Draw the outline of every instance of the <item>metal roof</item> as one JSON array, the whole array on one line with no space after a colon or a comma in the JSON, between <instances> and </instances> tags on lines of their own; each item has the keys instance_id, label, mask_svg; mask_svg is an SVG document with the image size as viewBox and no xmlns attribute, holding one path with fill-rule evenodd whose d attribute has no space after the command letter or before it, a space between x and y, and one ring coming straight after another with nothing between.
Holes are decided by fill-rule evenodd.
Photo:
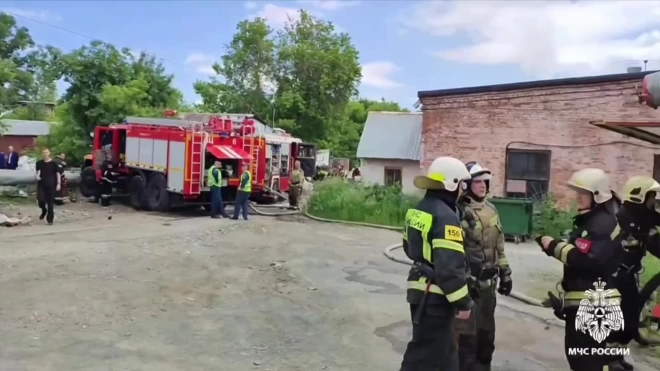
<instances>
[{"instance_id":1,"label":"metal roof","mask_svg":"<svg viewBox=\"0 0 660 371\"><path fill-rule=\"evenodd\" d=\"M422 112L369 112L360 141L357 151L357 158L395 159L414 160L419 161L421 157Z\"/></svg>"},{"instance_id":2,"label":"metal roof","mask_svg":"<svg viewBox=\"0 0 660 371\"><path fill-rule=\"evenodd\" d=\"M599 120L601 121L592 121L589 123L601 128L609 130L656 145L660 145L660 121L656 122L635 122L605 121Z\"/></svg>"},{"instance_id":3,"label":"metal roof","mask_svg":"<svg viewBox=\"0 0 660 371\"><path fill-rule=\"evenodd\" d=\"M12 119L2 119L2 123L7 127L5 132L2 133L2 135L7 136L39 136L48 135L50 130L50 125L48 122L42 121L14 120Z\"/></svg>"},{"instance_id":4,"label":"metal roof","mask_svg":"<svg viewBox=\"0 0 660 371\"><path fill-rule=\"evenodd\" d=\"M418 91L418 98L427 98L460 95L488 93L502 92L529 89L548 88L562 86L598 84L618 82L630 80L642 80L646 75L659 71L646 71L642 72L615 74L595 76L542 80L502 84L472 87L445 89L440 90Z\"/></svg>"}]
</instances>

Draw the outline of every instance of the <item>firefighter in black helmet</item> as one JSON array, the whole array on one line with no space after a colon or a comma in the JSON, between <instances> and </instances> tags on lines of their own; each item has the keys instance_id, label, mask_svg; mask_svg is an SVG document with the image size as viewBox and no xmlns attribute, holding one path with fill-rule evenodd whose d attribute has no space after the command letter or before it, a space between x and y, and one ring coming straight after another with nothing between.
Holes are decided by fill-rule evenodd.
<instances>
[{"instance_id":1,"label":"firefighter in black helmet","mask_svg":"<svg viewBox=\"0 0 660 371\"><path fill-rule=\"evenodd\" d=\"M613 347L627 348L628 344L638 335L639 317L641 306L637 284L638 276L642 269L642 258L649 252L660 259L660 235L657 230L660 223L660 216L655 209L655 200L660 190L660 184L652 178L647 176L635 176L628 180L624 186L622 195L623 199L623 204L617 215L623 234L623 255L619 269L615 274L615 283L622 296L622 309L626 326L622 331L614 333L608 346ZM633 370L633 365L625 361L623 356L618 356L619 361L625 370Z\"/></svg>"},{"instance_id":2,"label":"firefighter in black helmet","mask_svg":"<svg viewBox=\"0 0 660 371\"><path fill-rule=\"evenodd\" d=\"M469 272L463 247L463 233L461 229L456 203L462 191L462 183L471 177L463 162L451 157L439 157L433 161L426 176L419 176L414 179L415 186L426 191L425 195L415 208L407 210L403 240L403 248L408 257L414 262L409 274L407 296L413 321L413 334L403 358L401 371L458 371L458 361L453 339L454 318L468 319L473 302L469 295Z\"/></svg>"},{"instance_id":3,"label":"firefighter in black helmet","mask_svg":"<svg viewBox=\"0 0 660 371\"><path fill-rule=\"evenodd\" d=\"M613 196L607 175L600 169L589 168L577 172L568 180L568 186L575 191L579 214L574 219L574 227L567 242L547 236L539 237L537 241L547 255L555 258L564 264L564 268L561 286L563 290L559 298L549 291L549 300L545 302L552 306L557 317L565 321L565 353L572 371L619 371L624 370L618 361L606 352L606 336L621 329L623 324L620 306L621 295L615 288L612 276L620 264L622 240L621 231L616 218L616 200ZM604 311L609 317L606 329L604 318L597 321L598 331L593 331L591 320ZM599 296L603 300L596 300Z\"/></svg>"}]
</instances>

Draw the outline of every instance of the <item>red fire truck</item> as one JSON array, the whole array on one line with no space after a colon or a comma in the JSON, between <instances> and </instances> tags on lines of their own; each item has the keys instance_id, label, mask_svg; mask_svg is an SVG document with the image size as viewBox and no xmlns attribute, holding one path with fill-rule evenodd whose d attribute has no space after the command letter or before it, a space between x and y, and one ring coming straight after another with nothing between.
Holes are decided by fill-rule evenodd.
<instances>
[{"instance_id":1,"label":"red fire truck","mask_svg":"<svg viewBox=\"0 0 660 371\"><path fill-rule=\"evenodd\" d=\"M264 133L266 127L256 116L243 114L223 114L212 116L205 122L171 118L149 118L127 117L123 123L95 129L92 154L85 162L81 175L81 193L86 197L100 197L101 167L108 153L112 154L111 161L119 174L116 190L129 195L131 205L137 209L165 211L173 207L197 204L207 207L210 201L210 193L205 181L207 170L217 158L221 161L224 169L229 176L223 180L223 200L232 201L236 196L242 164L247 162L252 175L252 198L258 201L277 199L279 192L287 192L289 188L289 175L295 160L299 160L306 177L314 176L315 166L315 147L276 129L269 133Z\"/></svg>"}]
</instances>

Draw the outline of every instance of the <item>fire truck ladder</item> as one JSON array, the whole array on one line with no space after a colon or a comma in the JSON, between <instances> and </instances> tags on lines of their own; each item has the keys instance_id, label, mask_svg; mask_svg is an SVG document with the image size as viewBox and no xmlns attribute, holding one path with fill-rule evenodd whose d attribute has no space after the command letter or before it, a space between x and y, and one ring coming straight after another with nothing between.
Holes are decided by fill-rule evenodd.
<instances>
[{"instance_id":1,"label":"fire truck ladder","mask_svg":"<svg viewBox=\"0 0 660 371\"><path fill-rule=\"evenodd\" d=\"M258 168L259 139L252 136L249 137L244 139L243 144L243 150L251 155L250 166L249 164L249 169L252 175L253 182L256 180Z\"/></svg>"},{"instance_id":2,"label":"fire truck ladder","mask_svg":"<svg viewBox=\"0 0 660 371\"><path fill-rule=\"evenodd\" d=\"M191 160L190 164L191 168L191 176L189 184L189 194L200 194L204 177L204 157L206 148L205 147L209 140L209 136L208 132L204 131L202 124L193 123L191 126L192 128L191 135Z\"/></svg>"}]
</instances>

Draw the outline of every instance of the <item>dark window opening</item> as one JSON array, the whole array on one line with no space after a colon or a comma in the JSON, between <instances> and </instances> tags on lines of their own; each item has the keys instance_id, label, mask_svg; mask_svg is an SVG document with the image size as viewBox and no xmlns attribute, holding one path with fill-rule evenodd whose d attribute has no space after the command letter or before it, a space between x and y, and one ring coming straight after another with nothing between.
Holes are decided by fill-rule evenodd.
<instances>
[{"instance_id":1,"label":"dark window opening","mask_svg":"<svg viewBox=\"0 0 660 371\"><path fill-rule=\"evenodd\" d=\"M384 171L384 184L387 186L392 186L397 185L401 186L402 178L402 172L401 168L385 168Z\"/></svg>"},{"instance_id":2,"label":"dark window opening","mask_svg":"<svg viewBox=\"0 0 660 371\"><path fill-rule=\"evenodd\" d=\"M542 199L549 192L550 168L550 151L518 150L507 150L506 157L506 170L505 197L522 198Z\"/></svg>"}]
</instances>

